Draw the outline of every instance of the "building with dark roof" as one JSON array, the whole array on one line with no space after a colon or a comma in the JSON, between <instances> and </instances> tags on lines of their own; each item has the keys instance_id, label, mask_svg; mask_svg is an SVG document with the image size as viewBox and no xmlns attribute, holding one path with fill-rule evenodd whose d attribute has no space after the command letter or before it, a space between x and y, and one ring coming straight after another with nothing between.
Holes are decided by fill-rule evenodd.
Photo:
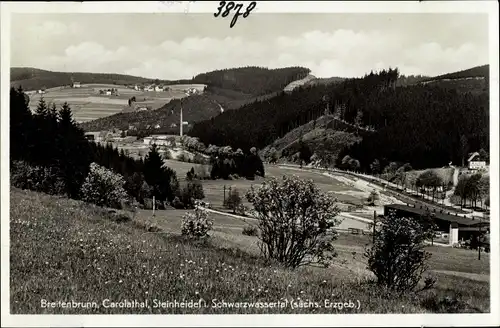
<instances>
[{"instance_id":1,"label":"building with dark roof","mask_svg":"<svg viewBox=\"0 0 500 328\"><path fill-rule=\"evenodd\" d=\"M489 230L489 220L477 217L470 217L465 215L461 215L443 210L430 209L421 205L412 206L399 204L384 205L384 215L388 215L390 211L393 212L398 216L411 217L416 219L420 219L424 216L430 214L437 226L438 231L446 232L449 231L450 237L450 245L461 239L468 240L470 237L479 235Z\"/></svg>"}]
</instances>

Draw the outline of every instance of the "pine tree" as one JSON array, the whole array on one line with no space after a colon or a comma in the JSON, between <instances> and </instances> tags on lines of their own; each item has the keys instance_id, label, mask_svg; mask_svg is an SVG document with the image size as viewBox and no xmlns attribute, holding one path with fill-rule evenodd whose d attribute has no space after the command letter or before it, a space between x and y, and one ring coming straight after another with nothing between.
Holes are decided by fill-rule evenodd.
<instances>
[{"instance_id":1,"label":"pine tree","mask_svg":"<svg viewBox=\"0 0 500 328\"><path fill-rule=\"evenodd\" d=\"M29 99L27 100L21 86L17 90L11 87L10 94L10 156L11 160L18 159L23 159L31 162L33 152L32 135L34 130L33 127L33 116L29 107Z\"/></svg>"},{"instance_id":2,"label":"pine tree","mask_svg":"<svg viewBox=\"0 0 500 328\"><path fill-rule=\"evenodd\" d=\"M147 184L153 188L153 195L159 200L163 200L160 190L161 190L161 185L164 179L163 161L157 149L156 143L151 146L149 153L146 156L144 162L144 167L143 171L145 180Z\"/></svg>"},{"instance_id":3,"label":"pine tree","mask_svg":"<svg viewBox=\"0 0 500 328\"><path fill-rule=\"evenodd\" d=\"M50 155L51 151L50 152L52 146L50 138L50 127L48 119L48 109L47 105L45 101L42 96L39 102L35 111L34 119L35 131L34 129L33 150L33 158L34 164L44 166L49 165L52 159L46 155Z\"/></svg>"},{"instance_id":4,"label":"pine tree","mask_svg":"<svg viewBox=\"0 0 500 328\"><path fill-rule=\"evenodd\" d=\"M91 145L86 139L83 132L72 119L72 113L68 104L64 103L59 113L58 131L55 144L57 145L58 153L57 165L61 173L63 179L65 183L67 195L72 198L79 198L79 192L82 184L88 173L90 164L94 159Z\"/></svg>"}]
</instances>

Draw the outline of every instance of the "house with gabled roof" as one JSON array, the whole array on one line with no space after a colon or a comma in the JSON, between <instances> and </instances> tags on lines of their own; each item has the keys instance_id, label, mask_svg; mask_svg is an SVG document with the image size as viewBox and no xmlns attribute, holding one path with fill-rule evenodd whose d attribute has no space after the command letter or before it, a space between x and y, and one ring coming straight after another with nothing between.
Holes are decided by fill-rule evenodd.
<instances>
[{"instance_id":1,"label":"house with gabled roof","mask_svg":"<svg viewBox=\"0 0 500 328\"><path fill-rule=\"evenodd\" d=\"M486 168L487 162L486 164L486 159L481 158L481 155L478 153L480 152L475 152L471 154L467 161L468 163L468 168L471 170L478 170Z\"/></svg>"}]
</instances>

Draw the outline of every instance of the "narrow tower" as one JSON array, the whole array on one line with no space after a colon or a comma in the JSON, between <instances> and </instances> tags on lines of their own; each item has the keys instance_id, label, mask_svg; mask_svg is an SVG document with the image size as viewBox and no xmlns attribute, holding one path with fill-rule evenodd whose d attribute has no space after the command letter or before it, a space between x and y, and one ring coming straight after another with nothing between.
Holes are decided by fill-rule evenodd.
<instances>
[{"instance_id":1,"label":"narrow tower","mask_svg":"<svg viewBox=\"0 0 500 328\"><path fill-rule=\"evenodd\" d=\"M183 135L183 112L182 99L180 99L180 137L184 136Z\"/></svg>"}]
</instances>

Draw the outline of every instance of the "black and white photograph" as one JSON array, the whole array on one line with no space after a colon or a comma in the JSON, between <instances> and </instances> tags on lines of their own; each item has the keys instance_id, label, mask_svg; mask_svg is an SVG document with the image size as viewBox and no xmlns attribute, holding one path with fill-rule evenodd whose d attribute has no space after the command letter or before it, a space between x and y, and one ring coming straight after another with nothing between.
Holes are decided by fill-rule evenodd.
<instances>
[{"instance_id":1,"label":"black and white photograph","mask_svg":"<svg viewBox=\"0 0 500 328\"><path fill-rule=\"evenodd\" d=\"M1 54L2 326L290 326L382 326L500 325L498 161L499 88L498 1L409 1L405 2L277 1L180 1L132 2L1 2Z\"/></svg>"}]
</instances>

